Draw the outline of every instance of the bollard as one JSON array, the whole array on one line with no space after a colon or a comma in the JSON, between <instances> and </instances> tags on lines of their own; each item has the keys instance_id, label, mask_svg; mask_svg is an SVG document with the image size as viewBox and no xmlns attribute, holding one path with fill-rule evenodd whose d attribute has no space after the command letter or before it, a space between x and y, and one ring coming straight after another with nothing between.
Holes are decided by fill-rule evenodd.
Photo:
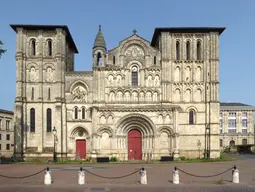
<instances>
[{"instance_id":1,"label":"bollard","mask_svg":"<svg viewBox=\"0 0 255 192\"><path fill-rule=\"evenodd\" d=\"M80 171L78 173L78 184L80 185L84 185L85 183L85 173L82 167L80 167Z\"/></svg>"},{"instance_id":2,"label":"bollard","mask_svg":"<svg viewBox=\"0 0 255 192\"><path fill-rule=\"evenodd\" d=\"M232 182L235 183L239 183L239 171L236 167L235 165L234 168L232 171Z\"/></svg>"},{"instance_id":3,"label":"bollard","mask_svg":"<svg viewBox=\"0 0 255 192\"><path fill-rule=\"evenodd\" d=\"M174 166L173 175L173 184L179 184L179 173L176 166L175 168Z\"/></svg>"},{"instance_id":4,"label":"bollard","mask_svg":"<svg viewBox=\"0 0 255 192\"><path fill-rule=\"evenodd\" d=\"M143 167L140 172L141 177L140 182L142 184L147 184L147 175L145 170L144 169Z\"/></svg>"},{"instance_id":5,"label":"bollard","mask_svg":"<svg viewBox=\"0 0 255 192\"><path fill-rule=\"evenodd\" d=\"M52 183L51 176L51 172L49 171L49 167L47 167L44 178L44 184L46 185L50 185Z\"/></svg>"}]
</instances>

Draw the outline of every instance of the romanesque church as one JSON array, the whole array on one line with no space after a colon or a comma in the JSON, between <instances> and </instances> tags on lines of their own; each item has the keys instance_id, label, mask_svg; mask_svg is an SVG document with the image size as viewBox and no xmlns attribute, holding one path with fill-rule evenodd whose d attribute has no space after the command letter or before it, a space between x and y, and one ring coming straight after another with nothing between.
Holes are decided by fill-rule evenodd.
<instances>
[{"instance_id":1,"label":"romanesque church","mask_svg":"<svg viewBox=\"0 0 255 192\"><path fill-rule=\"evenodd\" d=\"M93 61L91 65L91 71L74 71L74 58L78 51L70 32L67 26L55 25L10 25L16 33L16 87L15 112L15 155L26 159L35 158L52 158L52 154L55 149L58 158L67 159L87 159L91 157L115 157L120 160L144 160L148 158L159 159L163 156L172 156L177 159L181 156L196 158L205 154L213 158L219 157L220 153L219 138L219 37L225 28L195 27L155 28L151 41L146 40L134 30L129 37L123 37L115 47L108 48L100 25L94 42L91 46Z\"/></svg>"}]
</instances>

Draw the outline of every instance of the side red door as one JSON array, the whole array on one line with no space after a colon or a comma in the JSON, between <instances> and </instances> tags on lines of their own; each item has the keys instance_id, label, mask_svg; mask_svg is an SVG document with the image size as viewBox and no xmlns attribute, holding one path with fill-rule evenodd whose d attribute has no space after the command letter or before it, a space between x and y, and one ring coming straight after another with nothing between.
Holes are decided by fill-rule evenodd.
<instances>
[{"instance_id":1,"label":"side red door","mask_svg":"<svg viewBox=\"0 0 255 192\"><path fill-rule=\"evenodd\" d=\"M142 160L142 136L139 130L134 129L130 131L129 130L128 137L128 159L131 160Z\"/></svg>"},{"instance_id":2,"label":"side red door","mask_svg":"<svg viewBox=\"0 0 255 192\"><path fill-rule=\"evenodd\" d=\"M86 159L86 140L76 140L76 159Z\"/></svg>"}]
</instances>

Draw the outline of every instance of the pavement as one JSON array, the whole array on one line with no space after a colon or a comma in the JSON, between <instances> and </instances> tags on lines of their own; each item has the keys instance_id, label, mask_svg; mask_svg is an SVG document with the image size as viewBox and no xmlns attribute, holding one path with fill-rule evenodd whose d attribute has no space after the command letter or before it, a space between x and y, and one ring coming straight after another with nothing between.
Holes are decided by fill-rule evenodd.
<instances>
[{"instance_id":1,"label":"pavement","mask_svg":"<svg viewBox=\"0 0 255 192\"><path fill-rule=\"evenodd\" d=\"M81 165L65 165L17 164L12 164L6 165L0 164L0 191L6 192L11 191L23 192L38 191L56 192L59 191L94 192L113 191L117 192L134 191L146 192L175 191L222 191L226 192L231 191L255 191L255 158L243 158L243 160L223 162L199 163L177 163L147 164L83 164L83 168L97 175L105 177L109 177L124 176L138 170L143 166L147 172L148 185L142 185L139 183L140 177L139 172L126 177L118 179L111 179L101 178L92 174L86 173L86 183L83 187L78 185L78 172ZM200 176L209 176L223 172L234 166L235 164L239 170L240 176L240 183L236 184L232 183L232 174L231 170L221 175L213 177L195 177L179 172L180 180L180 184L176 185L172 183L172 172L175 166L186 172ZM44 172L27 178L19 179L1 177L1 175L13 177L26 176L36 173L46 168L48 165L50 168L53 182L52 185L47 186L43 184L44 178Z\"/></svg>"}]
</instances>

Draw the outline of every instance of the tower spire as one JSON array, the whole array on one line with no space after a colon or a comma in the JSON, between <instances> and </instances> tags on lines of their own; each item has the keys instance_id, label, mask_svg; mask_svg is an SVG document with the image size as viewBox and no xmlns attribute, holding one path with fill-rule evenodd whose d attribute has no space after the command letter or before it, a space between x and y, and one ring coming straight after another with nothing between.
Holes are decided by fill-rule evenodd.
<instances>
[{"instance_id":1,"label":"tower spire","mask_svg":"<svg viewBox=\"0 0 255 192\"><path fill-rule=\"evenodd\" d=\"M99 29L96 37L94 42L94 46L93 49L99 47L106 49L106 43L102 32L101 25L99 25Z\"/></svg>"}]
</instances>

